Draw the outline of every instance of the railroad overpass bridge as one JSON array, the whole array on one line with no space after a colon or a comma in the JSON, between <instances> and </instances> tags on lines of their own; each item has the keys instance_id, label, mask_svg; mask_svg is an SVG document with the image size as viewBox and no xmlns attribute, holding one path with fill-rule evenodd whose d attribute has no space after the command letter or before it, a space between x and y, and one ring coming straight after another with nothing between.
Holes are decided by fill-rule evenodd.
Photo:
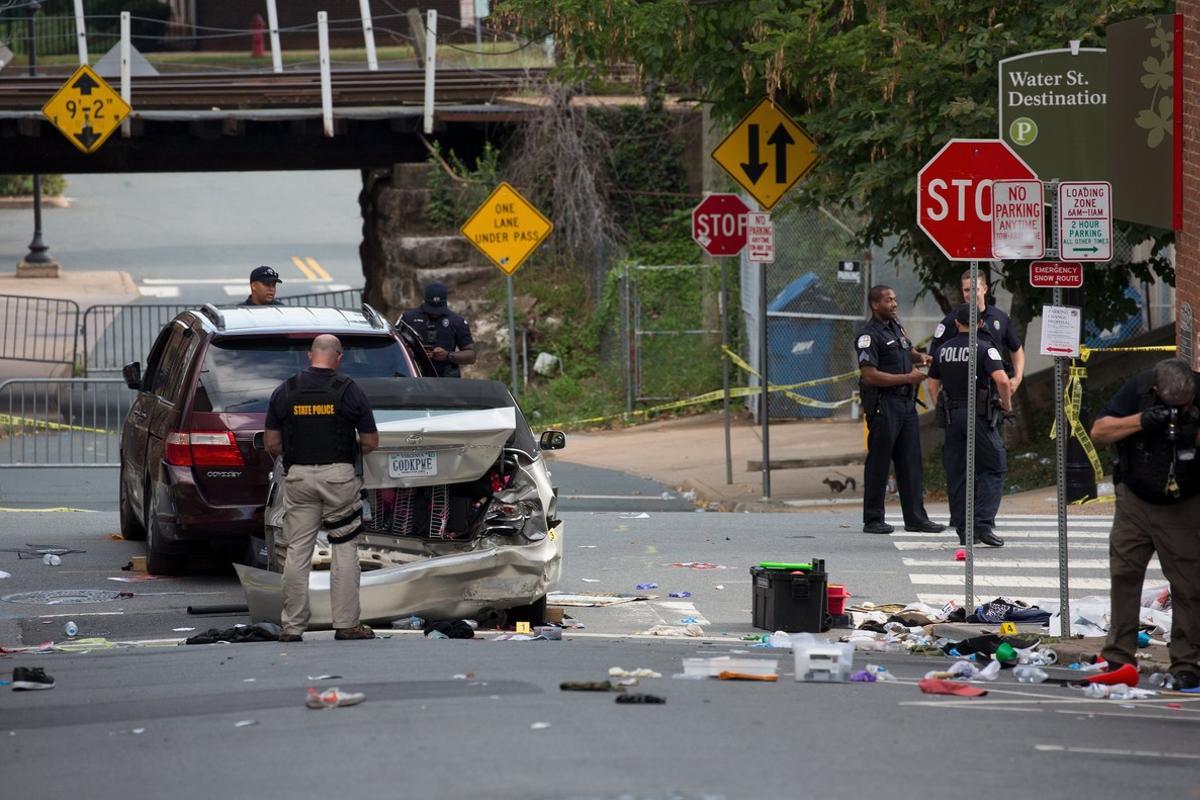
<instances>
[{"instance_id":1,"label":"railroad overpass bridge","mask_svg":"<svg viewBox=\"0 0 1200 800\"><path fill-rule=\"evenodd\" d=\"M167 74L132 78L129 137L117 131L93 154L80 153L41 113L41 108L65 80L65 76L0 77L0 174L289 170L391 167L395 163L423 161L428 155L422 137L424 110L424 71L414 70L337 70L332 73L333 136L325 136L319 70L278 73L246 72ZM535 108L510 98L545 76L545 69L494 69L490 70L438 70L435 83L434 138L470 162L487 141L503 141L517 123L533 114Z\"/></svg>"}]
</instances>

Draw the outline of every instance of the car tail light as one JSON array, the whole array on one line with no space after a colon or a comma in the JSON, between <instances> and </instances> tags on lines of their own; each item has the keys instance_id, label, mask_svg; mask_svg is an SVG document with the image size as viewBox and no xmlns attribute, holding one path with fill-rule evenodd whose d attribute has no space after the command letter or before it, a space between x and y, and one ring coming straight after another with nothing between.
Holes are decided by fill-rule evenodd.
<instances>
[{"instance_id":1,"label":"car tail light","mask_svg":"<svg viewBox=\"0 0 1200 800\"><path fill-rule=\"evenodd\" d=\"M232 432L227 431L219 432L192 431L190 432L174 432L167 435L165 458L168 463L177 466L244 466L243 459Z\"/></svg>"}]
</instances>

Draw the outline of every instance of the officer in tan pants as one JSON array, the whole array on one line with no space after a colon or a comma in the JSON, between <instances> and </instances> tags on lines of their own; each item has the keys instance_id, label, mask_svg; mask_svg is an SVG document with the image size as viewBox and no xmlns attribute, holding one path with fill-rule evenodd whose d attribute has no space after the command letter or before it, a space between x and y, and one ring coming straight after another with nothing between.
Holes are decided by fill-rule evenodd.
<instances>
[{"instance_id":1,"label":"officer in tan pants","mask_svg":"<svg viewBox=\"0 0 1200 800\"><path fill-rule=\"evenodd\" d=\"M372 629L361 623L359 598L360 568L355 540L361 529L361 480L354 471L355 451L366 454L378 447L379 438L368 399L354 381L336 371L342 356L342 345L334 335L316 336L309 353L310 366L281 384L272 395L265 424L265 447L273 457L283 456L285 469L283 538L287 545L282 594L281 642L300 642L310 619L308 584L313 550L319 529L326 529L332 552L330 597L336 640L375 639Z\"/></svg>"}]
</instances>

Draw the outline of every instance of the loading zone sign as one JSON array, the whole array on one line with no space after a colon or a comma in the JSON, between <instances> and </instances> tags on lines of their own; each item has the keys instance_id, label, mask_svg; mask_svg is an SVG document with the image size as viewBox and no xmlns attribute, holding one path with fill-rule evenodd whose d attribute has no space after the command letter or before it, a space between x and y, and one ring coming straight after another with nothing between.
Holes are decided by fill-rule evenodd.
<instances>
[{"instance_id":1,"label":"loading zone sign","mask_svg":"<svg viewBox=\"0 0 1200 800\"><path fill-rule=\"evenodd\" d=\"M1109 262L1112 258L1112 184L1104 181L1089 182L1064 182L1059 185L1058 194L1059 257L1064 260Z\"/></svg>"}]
</instances>

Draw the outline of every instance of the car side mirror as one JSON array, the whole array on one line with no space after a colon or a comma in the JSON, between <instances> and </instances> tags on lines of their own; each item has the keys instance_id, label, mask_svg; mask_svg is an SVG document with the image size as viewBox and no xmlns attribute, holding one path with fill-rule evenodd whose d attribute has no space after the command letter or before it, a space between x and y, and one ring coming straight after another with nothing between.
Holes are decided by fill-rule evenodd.
<instances>
[{"instance_id":1,"label":"car side mirror","mask_svg":"<svg viewBox=\"0 0 1200 800\"><path fill-rule=\"evenodd\" d=\"M141 367L140 362L133 362L125 365L122 369L122 374L125 382L128 388L136 390L141 389L142 383Z\"/></svg>"},{"instance_id":2,"label":"car side mirror","mask_svg":"<svg viewBox=\"0 0 1200 800\"><path fill-rule=\"evenodd\" d=\"M543 450L556 450L563 449L566 444L566 438L564 432L557 430L550 429L542 432L539 438L539 447Z\"/></svg>"}]
</instances>

